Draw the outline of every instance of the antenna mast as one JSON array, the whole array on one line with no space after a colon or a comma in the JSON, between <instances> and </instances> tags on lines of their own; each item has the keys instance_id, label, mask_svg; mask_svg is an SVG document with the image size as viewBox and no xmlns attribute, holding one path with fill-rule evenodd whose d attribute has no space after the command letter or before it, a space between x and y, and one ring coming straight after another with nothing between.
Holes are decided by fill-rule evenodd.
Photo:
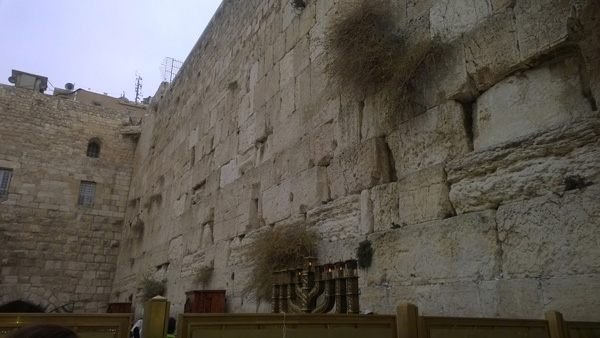
<instances>
[{"instance_id":1,"label":"antenna mast","mask_svg":"<svg viewBox=\"0 0 600 338\"><path fill-rule=\"evenodd\" d=\"M136 71L135 95L135 103L137 104L140 98L143 96L142 91L142 78Z\"/></svg>"}]
</instances>

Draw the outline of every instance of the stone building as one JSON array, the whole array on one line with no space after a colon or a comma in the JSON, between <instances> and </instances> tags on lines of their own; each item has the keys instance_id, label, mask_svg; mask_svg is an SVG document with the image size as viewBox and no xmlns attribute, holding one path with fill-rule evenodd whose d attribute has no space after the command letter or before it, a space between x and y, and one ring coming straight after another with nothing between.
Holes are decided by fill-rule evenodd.
<instances>
[{"instance_id":1,"label":"stone building","mask_svg":"<svg viewBox=\"0 0 600 338\"><path fill-rule=\"evenodd\" d=\"M0 308L2 312L33 310L49 312L105 312L116 268L116 259L121 239L122 225L132 171L132 159L136 141L122 132L123 127L130 123L129 117L125 112L46 95L29 89L0 85L0 255L1 259Z\"/></svg>"},{"instance_id":2,"label":"stone building","mask_svg":"<svg viewBox=\"0 0 600 338\"><path fill-rule=\"evenodd\" d=\"M351 2L346 0L225 0L171 84L160 89L143 120L137 149L116 145L110 155L122 154L102 172L84 168L94 162L82 153L90 139L109 125L116 144L128 141L119 134L119 120L104 121L96 129L82 126L77 114L71 114L74 127L43 121L27 124L22 116L38 121L38 107L74 107L66 110L81 113L79 104L3 87L2 96L28 96L13 127L0 126L3 145L5 129L14 132L0 167L13 171L7 200L1 204L3 227L11 227L10 249L1 275L12 295L25 294L34 304L53 296L32 277L43 269L70 271L60 282L83 283L62 294L64 301L95 302L82 310L97 311L103 302L134 301L137 316L141 316L142 278L164 279L173 314L183 311L185 292L199 287L194 283L195 271L205 266L215 269L204 288L226 290L228 312L269 312L269 302L241 293L252 263L241 252L258 234L279 227L308 227L320 233L319 262L331 262L354 258L360 241L370 240L375 251L371 267L360 270L361 305L378 313L391 313L402 300L415 303L424 315L440 315L536 318L551 309L563 312L567 320L596 320L600 315L600 184L600 122L596 103L600 96L598 2L582 0L395 0L398 27L409 43L434 38L445 46L442 55L418 68L413 79L421 103L405 113L382 109L383 93L353 97L326 73L327 55L323 45L328 27ZM43 242L43 224L57 224L79 229L93 244L77 246L79 233L50 248L76 254L73 263L58 257L38 268L29 256ZM75 194L81 181L103 181L118 186L116 209L76 207ZM56 142L67 147L48 159L53 147L14 131L21 127L51 137L62 137L52 126L79 132ZM61 187L66 211L48 210L44 187L45 180L71 183ZM46 176L25 186L21 160L35 155L36 163L61 163L49 169L40 164L26 167L28 172ZM133 155L133 170L110 170ZM22 145L36 141L37 151L24 151ZM15 110L19 101L10 99L3 105ZM69 164L77 174L60 177ZM31 214L40 213L45 223L38 225ZM27 207L28 219L14 213ZM97 114L104 108L84 105Z\"/></svg>"},{"instance_id":3,"label":"stone building","mask_svg":"<svg viewBox=\"0 0 600 338\"><path fill-rule=\"evenodd\" d=\"M273 227L311 227L322 235L318 261L331 262L354 258L358 243L368 238L375 249L372 267L360 271L361 305L378 313L391 313L400 301L412 301L427 315L539 317L548 309L562 311L567 319L592 320L600 316L600 256L598 228L600 224L600 124L596 103L599 93L597 2L572 0L397 0L398 24L409 42L434 37L446 46L441 57L420 67L414 78L423 101L421 107L405 115L381 109L380 93L361 98L350 96L325 73L327 57L323 44L328 25L351 2L340 0L306 0L306 6L294 8L291 0L225 0L164 95L153 105L144 121L136 153L123 234L115 280L112 302L133 298L140 316L142 276L164 279L174 314L183 310L184 292L198 288L193 282L196 269L206 266L215 268L205 289L226 289L228 312L269 311L269 303L241 293L251 264L240 252L256 235Z\"/></svg>"}]
</instances>

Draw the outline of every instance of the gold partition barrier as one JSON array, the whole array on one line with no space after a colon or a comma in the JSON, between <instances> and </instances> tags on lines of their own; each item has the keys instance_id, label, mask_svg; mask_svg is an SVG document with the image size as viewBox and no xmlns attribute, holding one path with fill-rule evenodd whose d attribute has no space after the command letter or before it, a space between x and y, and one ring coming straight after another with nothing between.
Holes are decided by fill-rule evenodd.
<instances>
[{"instance_id":1,"label":"gold partition barrier","mask_svg":"<svg viewBox=\"0 0 600 338\"><path fill-rule=\"evenodd\" d=\"M565 323L569 338L600 338L600 322L569 322L565 322Z\"/></svg>"},{"instance_id":2,"label":"gold partition barrier","mask_svg":"<svg viewBox=\"0 0 600 338\"><path fill-rule=\"evenodd\" d=\"M129 338L132 316L131 314L57 314L35 313L8 313L6 314L0 314L0 338L4 337L11 331L29 324L57 324L73 328L81 338Z\"/></svg>"},{"instance_id":3,"label":"gold partition barrier","mask_svg":"<svg viewBox=\"0 0 600 338\"><path fill-rule=\"evenodd\" d=\"M287 338L316 337L341 338L364 338L368 337L387 338L396 338L396 321L395 316L387 315L368 315L300 314L292 314L274 313L272 314L179 314L177 338L231 338L235 337L254 338L279 338L283 336Z\"/></svg>"}]
</instances>

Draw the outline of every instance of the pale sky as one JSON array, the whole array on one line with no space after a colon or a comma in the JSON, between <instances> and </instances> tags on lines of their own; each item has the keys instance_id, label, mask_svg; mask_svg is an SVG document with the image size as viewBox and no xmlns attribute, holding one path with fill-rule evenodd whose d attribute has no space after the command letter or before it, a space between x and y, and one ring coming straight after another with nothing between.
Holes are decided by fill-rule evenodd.
<instances>
[{"instance_id":1,"label":"pale sky","mask_svg":"<svg viewBox=\"0 0 600 338\"><path fill-rule=\"evenodd\" d=\"M134 100L136 72L142 77L142 97L153 96L162 80L161 65L167 56L184 61L220 4L222 0L0 0L0 83L7 84L13 69L48 77L50 83L46 92L51 93L54 86L62 89L67 82L74 83L75 87L119 97L123 91L130 100Z\"/></svg>"}]
</instances>

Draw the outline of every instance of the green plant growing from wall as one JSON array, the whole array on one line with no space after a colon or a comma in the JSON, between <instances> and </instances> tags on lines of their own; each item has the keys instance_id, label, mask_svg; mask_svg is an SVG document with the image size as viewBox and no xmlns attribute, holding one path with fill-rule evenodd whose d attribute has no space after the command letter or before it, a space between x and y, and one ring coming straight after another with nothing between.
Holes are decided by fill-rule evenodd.
<instances>
[{"instance_id":1,"label":"green plant growing from wall","mask_svg":"<svg viewBox=\"0 0 600 338\"><path fill-rule=\"evenodd\" d=\"M365 241L360 242L356 252L358 264L359 268L363 269L371 266L373 254L374 254L374 249L372 248L371 241L367 240L363 240Z\"/></svg>"},{"instance_id":2,"label":"green plant growing from wall","mask_svg":"<svg viewBox=\"0 0 600 338\"><path fill-rule=\"evenodd\" d=\"M250 244L243 249L243 255L247 258L251 265L251 271L244 288L243 293L248 294L255 292L259 299L269 299L273 282L273 272L280 270L301 267L304 260L307 257L316 255L317 247L320 237L315 231L305 226L295 227L289 226L287 227L282 227L259 233Z\"/></svg>"},{"instance_id":3,"label":"green plant growing from wall","mask_svg":"<svg viewBox=\"0 0 600 338\"><path fill-rule=\"evenodd\" d=\"M148 300L156 296L163 295L166 290L166 280L157 280L149 275L147 275L142 278L141 283L142 290L143 294L143 299Z\"/></svg>"},{"instance_id":4,"label":"green plant growing from wall","mask_svg":"<svg viewBox=\"0 0 600 338\"><path fill-rule=\"evenodd\" d=\"M339 15L326 30L326 36L323 43L327 58L326 72L341 86L352 95L361 98L382 91L385 95L384 103L387 109L395 111L413 102L414 92L411 83L420 67L433 53L435 44L429 39L418 41L409 41L408 34L398 30L397 26L399 10L389 0L361 0L344 3Z\"/></svg>"}]
</instances>

